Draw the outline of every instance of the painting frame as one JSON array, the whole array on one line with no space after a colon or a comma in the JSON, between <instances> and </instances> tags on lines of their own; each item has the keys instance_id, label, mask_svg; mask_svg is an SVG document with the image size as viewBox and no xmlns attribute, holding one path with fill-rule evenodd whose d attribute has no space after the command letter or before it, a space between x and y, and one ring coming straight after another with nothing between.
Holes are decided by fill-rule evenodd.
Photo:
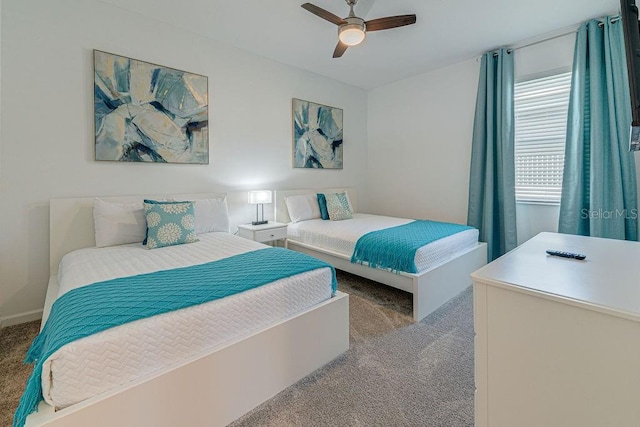
<instances>
[{"instance_id":1,"label":"painting frame","mask_svg":"<svg viewBox=\"0 0 640 427\"><path fill-rule=\"evenodd\" d=\"M99 50L93 49L94 91L94 152L96 161L109 161L143 163L209 164L209 129L208 80L207 76Z\"/></svg>"},{"instance_id":2,"label":"painting frame","mask_svg":"<svg viewBox=\"0 0 640 427\"><path fill-rule=\"evenodd\" d=\"M343 125L344 113L343 109L300 99L292 98L292 158L293 168L343 170L344 146L343 135L344 129Z\"/></svg>"}]
</instances>

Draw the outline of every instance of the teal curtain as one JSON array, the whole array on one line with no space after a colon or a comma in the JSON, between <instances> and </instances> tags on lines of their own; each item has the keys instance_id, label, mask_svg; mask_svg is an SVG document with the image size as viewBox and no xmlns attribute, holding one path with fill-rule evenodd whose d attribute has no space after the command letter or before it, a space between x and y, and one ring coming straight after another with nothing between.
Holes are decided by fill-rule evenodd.
<instances>
[{"instance_id":1,"label":"teal curtain","mask_svg":"<svg viewBox=\"0 0 640 427\"><path fill-rule=\"evenodd\" d=\"M620 19L609 17L602 20L592 20L582 24L577 33L574 55L573 72L567 126L567 133L559 223L559 232L563 233L619 239L638 240L636 174L633 153L629 151L631 111L622 23Z\"/></svg>"},{"instance_id":2,"label":"teal curtain","mask_svg":"<svg viewBox=\"0 0 640 427\"><path fill-rule=\"evenodd\" d=\"M514 78L513 55L506 48L495 52L488 52L482 57L475 112L472 147L468 208L468 225L479 228L479 239L488 244L488 261L491 261L517 246L515 199L514 130Z\"/></svg>"}]
</instances>

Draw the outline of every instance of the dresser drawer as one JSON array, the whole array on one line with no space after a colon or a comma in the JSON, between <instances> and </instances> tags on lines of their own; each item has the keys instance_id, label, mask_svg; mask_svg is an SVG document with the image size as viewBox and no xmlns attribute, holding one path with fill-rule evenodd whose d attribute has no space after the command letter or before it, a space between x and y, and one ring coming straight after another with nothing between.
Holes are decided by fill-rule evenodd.
<instances>
[{"instance_id":1,"label":"dresser drawer","mask_svg":"<svg viewBox=\"0 0 640 427\"><path fill-rule=\"evenodd\" d=\"M275 240L284 239L287 237L287 227L278 228L256 231L254 233L254 240L258 242L266 242Z\"/></svg>"}]
</instances>

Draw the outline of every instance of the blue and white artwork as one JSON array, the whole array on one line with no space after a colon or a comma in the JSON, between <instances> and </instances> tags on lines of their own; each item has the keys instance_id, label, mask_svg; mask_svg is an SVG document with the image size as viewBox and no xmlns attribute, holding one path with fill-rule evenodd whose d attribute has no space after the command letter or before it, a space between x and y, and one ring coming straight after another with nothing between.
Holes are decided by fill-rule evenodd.
<instances>
[{"instance_id":1,"label":"blue and white artwork","mask_svg":"<svg viewBox=\"0 0 640 427\"><path fill-rule=\"evenodd\" d=\"M94 49L94 102L95 124L95 160L140 162L209 164L208 123L208 77L99 51Z\"/></svg>"},{"instance_id":2,"label":"blue and white artwork","mask_svg":"<svg viewBox=\"0 0 640 427\"><path fill-rule=\"evenodd\" d=\"M343 109L336 108L298 99L293 99L293 160L295 168L310 168L343 169Z\"/></svg>"}]
</instances>

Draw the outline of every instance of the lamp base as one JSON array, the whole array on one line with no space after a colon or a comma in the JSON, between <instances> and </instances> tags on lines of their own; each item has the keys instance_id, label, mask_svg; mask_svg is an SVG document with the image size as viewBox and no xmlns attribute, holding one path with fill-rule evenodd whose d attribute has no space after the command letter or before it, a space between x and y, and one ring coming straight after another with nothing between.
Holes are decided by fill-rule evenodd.
<instances>
[{"instance_id":1,"label":"lamp base","mask_svg":"<svg viewBox=\"0 0 640 427\"><path fill-rule=\"evenodd\" d=\"M265 220L261 221L254 221L250 224L255 225L259 225L268 224L269 221Z\"/></svg>"}]
</instances>

